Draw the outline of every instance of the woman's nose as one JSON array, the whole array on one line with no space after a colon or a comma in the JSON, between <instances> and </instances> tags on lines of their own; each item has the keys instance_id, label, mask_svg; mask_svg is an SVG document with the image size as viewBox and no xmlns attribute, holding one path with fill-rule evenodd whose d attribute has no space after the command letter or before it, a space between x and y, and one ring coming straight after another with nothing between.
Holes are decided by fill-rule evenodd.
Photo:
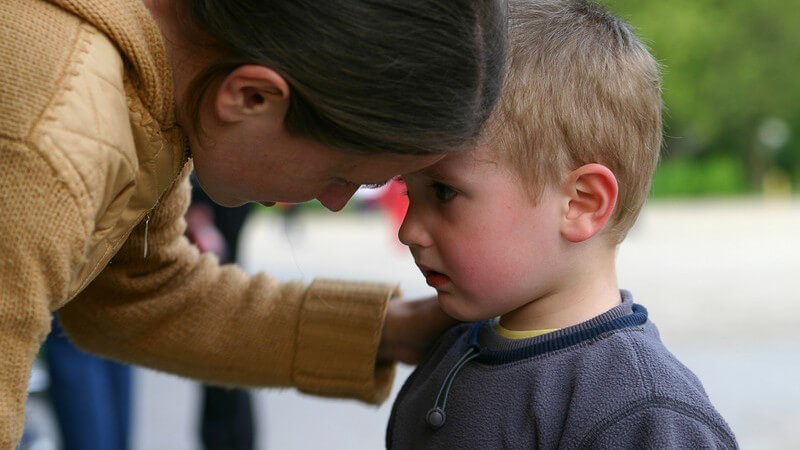
<instances>
[{"instance_id":1,"label":"woman's nose","mask_svg":"<svg viewBox=\"0 0 800 450\"><path fill-rule=\"evenodd\" d=\"M341 210L358 189L361 186L347 183L335 183L330 185L321 193L317 196L317 200L328 209L335 212Z\"/></svg>"}]
</instances>

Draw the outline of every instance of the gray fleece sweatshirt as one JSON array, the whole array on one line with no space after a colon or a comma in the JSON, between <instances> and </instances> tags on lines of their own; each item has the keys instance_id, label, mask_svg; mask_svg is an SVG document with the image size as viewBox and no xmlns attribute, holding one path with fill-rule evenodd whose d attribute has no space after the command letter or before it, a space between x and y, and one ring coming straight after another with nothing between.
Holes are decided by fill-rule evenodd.
<instances>
[{"instance_id":1,"label":"gray fleece sweatshirt","mask_svg":"<svg viewBox=\"0 0 800 450\"><path fill-rule=\"evenodd\" d=\"M394 405L387 432L387 447L395 449L450 448L510 449L647 448L667 449L738 448L733 432L711 404L699 380L665 348L644 307L634 304L628 291L621 291L622 304L589 321L542 336L521 340L510 340L498 335L488 323L458 325L444 335L437 346L407 380Z\"/></svg>"}]
</instances>

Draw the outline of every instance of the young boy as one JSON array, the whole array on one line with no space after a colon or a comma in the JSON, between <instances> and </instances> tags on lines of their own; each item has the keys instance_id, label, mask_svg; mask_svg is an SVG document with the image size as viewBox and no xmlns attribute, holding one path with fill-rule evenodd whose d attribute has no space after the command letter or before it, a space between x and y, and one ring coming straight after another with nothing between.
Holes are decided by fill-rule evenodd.
<instances>
[{"instance_id":1,"label":"young boy","mask_svg":"<svg viewBox=\"0 0 800 450\"><path fill-rule=\"evenodd\" d=\"M615 272L615 252L645 201L661 144L661 99L657 64L626 24L586 0L511 0L511 62L502 99L473 151L449 155L430 168L404 177L411 205L398 235L412 253L428 284L436 289L442 309L459 320L478 323L460 325L449 331L406 383L396 400L388 428L388 448L736 448L733 432L711 404L699 380L663 346L645 308L633 303L631 294L618 289Z\"/></svg>"}]
</instances>

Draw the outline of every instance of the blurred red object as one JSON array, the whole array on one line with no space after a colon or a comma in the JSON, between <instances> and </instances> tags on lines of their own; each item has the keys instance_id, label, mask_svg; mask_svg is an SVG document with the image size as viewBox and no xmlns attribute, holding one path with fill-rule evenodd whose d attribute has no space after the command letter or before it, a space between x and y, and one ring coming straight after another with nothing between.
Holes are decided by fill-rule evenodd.
<instances>
[{"instance_id":1,"label":"blurred red object","mask_svg":"<svg viewBox=\"0 0 800 450\"><path fill-rule=\"evenodd\" d=\"M186 237L202 252L209 252L214 254L222 261L226 260L227 256L227 246L224 238L221 233L214 224L214 214L213 210L209 205L201 203L193 203L186 212L185 219L187 223Z\"/></svg>"},{"instance_id":2,"label":"blurred red object","mask_svg":"<svg viewBox=\"0 0 800 450\"><path fill-rule=\"evenodd\" d=\"M382 194L377 200L377 204L388 214L393 225L395 231L399 229L403 221L407 211L409 202L407 197L405 184L400 179L394 179L389 184Z\"/></svg>"}]
</instances>

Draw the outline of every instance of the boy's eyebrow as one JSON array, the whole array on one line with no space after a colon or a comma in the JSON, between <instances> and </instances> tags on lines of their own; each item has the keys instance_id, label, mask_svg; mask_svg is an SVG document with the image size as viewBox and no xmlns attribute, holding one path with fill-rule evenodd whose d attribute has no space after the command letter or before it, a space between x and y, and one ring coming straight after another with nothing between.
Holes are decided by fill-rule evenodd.
<instances>
[{"instance_id":1,"label":"boy's eyebrow","mask_svg":"<svg viewBox=\"0 0 800 450\"><path fill-rule=\"evenodd\" d=\"M440 168L438 164L430 166L419 171L425 176L436 179L443 179L447 178L444 173Z\"/></svg>"}]
</instances>

